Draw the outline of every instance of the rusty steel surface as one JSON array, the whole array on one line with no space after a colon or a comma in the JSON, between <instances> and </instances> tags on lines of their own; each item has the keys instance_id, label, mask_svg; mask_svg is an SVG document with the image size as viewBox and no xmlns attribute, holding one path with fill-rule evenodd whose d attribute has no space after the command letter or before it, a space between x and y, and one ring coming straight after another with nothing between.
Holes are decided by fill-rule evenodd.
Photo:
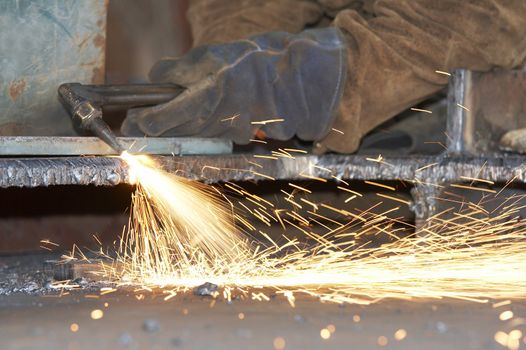
<instances>
[{"instance_id":1,"label":"rusty steel surface","mask_svg":"<svg viewBox=\"0 0 526 350\"><path fill-rule=\"evenodd\" d=\"M98 84L104 82L104 60L105 56L107 0L78 0L74 1L46 0L25 1L5 0L0 2L0 92L0 135L17 136L22 135L55 136L76 135L69 117L57 98L57 88L61 83L69 81Z\"/></svg>"}]
</instances>

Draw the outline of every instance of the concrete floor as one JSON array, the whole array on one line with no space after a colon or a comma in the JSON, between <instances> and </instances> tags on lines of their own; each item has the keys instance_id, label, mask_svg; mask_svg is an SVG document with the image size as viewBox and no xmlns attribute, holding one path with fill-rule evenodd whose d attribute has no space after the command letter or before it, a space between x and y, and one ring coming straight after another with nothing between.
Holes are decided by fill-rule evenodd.
<instances>
[{"instance_id":1,"label":"concrete floor","mask_svg":"<svg viewBox=\"0 0 526 350\"><path fill-rule=\"evenodd\" d=\"M64 297L16 295L0 297L0 336L2 349L224 349L274 349L274 339L281 336L285 341L285 349L380 349L378 338L385 335L388 344L382 348L397 349L503 349L493 338L497 330L509 330L504 322L499 320L500 309L494 309L489 305L450 301L408 302L388 301L369 306L363 306L322 304L312 299L300 298L295 308L291 308L285 300L275 299L268 302L236 301L230 305L221 301L210 307L211 299L194 296L179 296L167 301L149 296L142 300L122 292L117 292L95 299L87 297L86 292L76 292ZM328 340L322 340L320 330L332 323L337 328ZM515 314L526 315L526 303L513 303L511 307ZM393 334L400 328L406 329L407 337L401 341L395 341ZM93 309L101 309L105 313L99 321L91 319L90 314ZM71 323L79 324L79 330L75 333L70 330ZM360 316L359 322L352 321L356 314ZM239 313L244 313L244 319L239 319Z\"/></svg>"},{"instance_id":2,"label":"concrete floor","mask_svg":"<svg viewBox=\"0 0 526 350\"><path fill-rule=\"evenodd\" d=\"M507 332L520 328L526 335L526 329L516 324L526 313L526 301L514 301L509 305L493 308L493 302L482 304L451 300L433 300L416 302L388 300L370 306L323 304L311 297L298 297L294 309L281 297L271 298L270 301L235 300L230 304L218 299L212 306L212 298L195 296L189 292L164 301L166 295L122 290L101 296L98 287L93 286L61 296L44 288L34 288L42 279L38 266L48 256L0 258L0 281L5 283L0 289L0 349L249 349L275 349L274 340L282 336L287 349L504 349L494 339L495 333L500 330ZM320 337L320 330L331 324L337 329L326 341ZM499 314L506 310L513 310L515 317L508 321L499 321ZM394 334L399 328L407 331L407 337L400 341L395 340ZM103 310L103 317L97 320L91 319L91 312L96 309ZM74 323L79 324L78 332L72 332L69 327ZM387 345L379 345L379 339L386 336ZM137 299L140 293L144 299Z\"/></svg>"}]
</instances>

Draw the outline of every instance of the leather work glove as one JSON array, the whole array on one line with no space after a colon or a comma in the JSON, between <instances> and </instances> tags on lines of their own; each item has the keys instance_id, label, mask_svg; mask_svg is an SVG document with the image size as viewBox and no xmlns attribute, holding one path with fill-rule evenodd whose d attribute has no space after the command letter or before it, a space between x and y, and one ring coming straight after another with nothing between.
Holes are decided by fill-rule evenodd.
<instances>
[{"instance_id":1,"label":"leather work glove","mask_svg":"<svg viewBox=\"0 0 526 350\"><path fill-rule=\"evenodd\" d=\"M302 140L313 141L323 138L329 132L346 80L346 45L342 34L337 27L304 31L296 35L283 32L272 32L225 44L218 44L196 47L180 58L162 60L155 65L150 73L150 80L157 83L174 83L188 88L181 94L167 103L151 107L130 110L121 128L124 135L132 136L144 135L153 136L195 136L228 138L239 144L246 144L260 128L269 139L286 140L296 135ZM272 119L281 121L264 123Z\"/></svg>"}]
</instances>

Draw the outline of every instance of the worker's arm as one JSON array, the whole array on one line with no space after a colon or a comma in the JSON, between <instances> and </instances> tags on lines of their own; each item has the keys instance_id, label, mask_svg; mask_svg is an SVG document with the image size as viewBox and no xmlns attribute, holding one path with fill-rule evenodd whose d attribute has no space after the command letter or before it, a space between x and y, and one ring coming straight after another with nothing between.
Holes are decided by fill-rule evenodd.
<instances>
[{"instance_id":1,"label":"worker's arm","mask_svg":"<svg viewBox=\"0 0 526 350\"><path fill-rule=\"evenodd\" d=\"M160 63L152 70L152 81L171 81L189 87L186 93L165 105L133 112L125 122L123 130L128 133L135 131L150 135L160 134L222 136L245 140L256 128L245 126L262 119L283 118L282 128L288 132L281 133L268 126L263 127L269 137L290 137L290 130L307 140L320 140L329 149L341 152L351 152L356 149L362 135L396 114L441 89L447 83L447 76L436 73L436 70L448 71L459 67L485 71L494 67L510 68L523 63L526 55L526 2L522 0L478 0L474 1L432 0L379 0L373 8L376 17L366 20L355 11L345 10L339 13L334 21L334 27L344 36L347 55L343 65L334 65L336 55L326 55L318 49L334 45L333 39L325 35L317 36L309 50L291 50L304 34L283 36L270 33L258 35L256 53L248 55L243 41L222 45L196 48L181 59L168 60ZM312 94L320 77L339 79L346 66L348 71L342 98L337 79L331 84L327 78L318 86L321 93ZM243 126L238 127L235 117L229 127L218 122L238 114ZM333 121L332 126L344 133L333 132L326 134L330 127L319 125ZM311 109L315 106L334 106L336 101L336 110ZM299 134L299 127L317 129ZM307 104L305 91L311 91ZM276 59L275 50L280 52L280 59ZM336 119L326 113L337 113ZM275 109L263 108L269 104ZM278 115L269 115L270 110Z\"/></svg>"},{"instance_id":2,"label":"worker's arm","mask_svg":"<svg viewBox=\"0 0 526 350\"><path fill-rule=\"evenodd\" d=\"M322 9L316 1L308 0L190 0L187 15L191 27L194 47L203 45L230 42L267 32L279 32L297 33L303 30L308 26L318 22L323 14Z\"/></svg>"},{"instance_id":3,"label":"worker's arm","mask_svg":"<svg viewBox=\"0 0 526 350\"><path fill-rule=\"evenodd\" d=\"M352 152L358 147L360 138L378 125L443 88L449 78L435 71L450 71L457 68L485 71L495 67L510 68L524 64L526 55L526 0L379 0L374 5L375 18L365 20L353 11L343 11L335 18L334 25L343 31L349 45L348 56L349 75L334 127L345 132L345 135L331 133L321 142L329 149L344 152Z\"/></svg>"}]
</instances>

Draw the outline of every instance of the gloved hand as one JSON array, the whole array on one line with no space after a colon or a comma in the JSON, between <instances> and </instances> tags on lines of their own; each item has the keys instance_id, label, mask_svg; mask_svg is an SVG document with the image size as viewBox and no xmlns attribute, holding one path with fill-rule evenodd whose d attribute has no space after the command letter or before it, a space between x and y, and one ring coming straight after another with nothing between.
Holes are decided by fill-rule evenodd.
<instances>
[{"instance_id":1,"label":"gloved hand","mask_svg":"<svg viewBox=\"0 0 526 350\"><path fill-rule=\"evenodd\" d=\"M273 32L230 43L196 47L180 58L162 60L155 65L150 73L152 82L175 83L188 88L182 94L167 103L157 106L130 110L121 128L124 135L223 137L241 144L247 143L260 128L268 138L283 140L289 139L296 135L301 139L308 141L319 140L329 131L345 84L346 72L346 45L342 34L337 27L304 31L297 35L281 32ZM265 124L260 122L272 119L283 119L283 121Z\"/></svg>"}]
</instances>

